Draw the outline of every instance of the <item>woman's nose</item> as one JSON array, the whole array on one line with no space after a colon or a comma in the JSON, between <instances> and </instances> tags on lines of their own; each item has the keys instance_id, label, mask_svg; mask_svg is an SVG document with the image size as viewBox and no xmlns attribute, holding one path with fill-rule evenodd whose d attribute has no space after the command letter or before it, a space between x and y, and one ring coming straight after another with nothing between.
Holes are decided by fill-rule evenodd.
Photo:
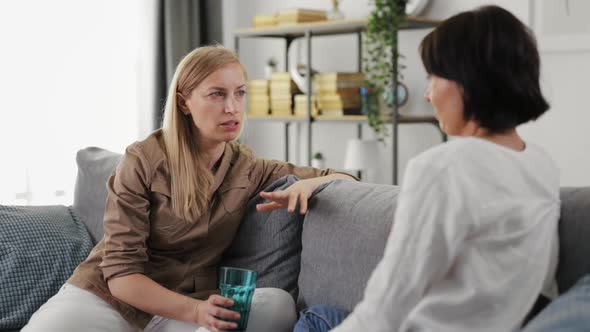
<instances>
[{"instance_id":1,"label":"woman's nose","mask_svg":"<svg viewBox=\"0 0 590 332\"><path fill-rule=\"evenodd\" d=\"M224 111L227 113L236 113L237 111L237 103L234 97L228 97L226 100Z\"/></svg>"}]
</instances>

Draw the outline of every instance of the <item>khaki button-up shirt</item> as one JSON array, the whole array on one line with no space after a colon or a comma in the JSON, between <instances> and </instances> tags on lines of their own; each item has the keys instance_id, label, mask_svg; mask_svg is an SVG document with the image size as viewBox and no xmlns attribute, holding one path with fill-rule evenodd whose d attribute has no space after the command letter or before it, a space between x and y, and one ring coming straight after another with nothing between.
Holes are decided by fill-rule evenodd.
<instances>
[{"instance_id":1,"label":"khaki button-up shirt","mask_svg":"<svg viewBox=\"0 0 590 332\"><path fill-rule=\"evenodd\" d=\"M329 170L322 171L308 167L298 167L285 162L256 158L247 147L236 142L227 143L218 168L214 175L214 182L209 195L210 209L202 214L195 223L188 223L175 216L171 209L171 182L161 129L143 141L134 143L126 149L126 153L108 182L108 194L104 217L104 237L96 246L85 261L78 266L68 282L79 287L90 291L109 303L128 321L141 328L147 325L153 316L112 297L107 284L107 279L138 273L144 274L166 288L195 298L204 300L217 291L217 270L222 254L231 244L246 208L247 202L275 180L290 173L302 178L323 176L333 172Z\"/></svg>"}]
</instances>

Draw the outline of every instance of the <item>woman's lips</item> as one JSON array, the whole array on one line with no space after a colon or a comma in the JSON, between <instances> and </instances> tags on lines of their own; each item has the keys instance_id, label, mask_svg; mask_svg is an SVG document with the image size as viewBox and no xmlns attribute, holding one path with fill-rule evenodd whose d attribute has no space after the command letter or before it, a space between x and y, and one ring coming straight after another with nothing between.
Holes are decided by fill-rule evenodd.
<instances>
[{"instance_id":1,"label":"woman's lips","mask_svg":"<svg viewBox=\"0 0 590 332\"><path fill-rule=\"evenodd\" d=\"M239 129L239 121L235 120L230 120L232 121L227 121L221 124L222 128L223 128L227 131L234 131Z\"/></svg>"}]
</instances>

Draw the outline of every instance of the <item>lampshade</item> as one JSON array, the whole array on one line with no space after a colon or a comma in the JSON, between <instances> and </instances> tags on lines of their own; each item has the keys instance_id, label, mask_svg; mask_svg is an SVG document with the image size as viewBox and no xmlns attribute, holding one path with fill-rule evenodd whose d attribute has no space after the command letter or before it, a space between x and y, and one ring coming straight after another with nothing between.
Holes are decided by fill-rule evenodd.
<instances>
[{"instance_id":1,"label":"lampshade","mask_svg":"<svg viewBox=\"0 0 590 332\"><path fill-rule=\"evenodd\" d=\"M378 141L376 140L366 140L352 139L347 142L345 158L344 169L349 170L368 170L373 168L379 164Z\"/></svg>"}]
</instances>

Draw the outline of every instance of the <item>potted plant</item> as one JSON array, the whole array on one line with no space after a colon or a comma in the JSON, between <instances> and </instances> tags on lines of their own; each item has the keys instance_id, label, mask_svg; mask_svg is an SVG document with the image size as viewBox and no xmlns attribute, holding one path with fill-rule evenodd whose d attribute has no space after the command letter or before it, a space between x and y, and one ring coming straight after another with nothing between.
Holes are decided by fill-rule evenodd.
<instances>
[{"instance_id":1,"label":"potted plant","mask_svg":"<svg viewBox=\"0 0 590 332\"><path fill-rule=\"evenodd\" d=\"M313 156L311 162L311 166L315 168L321 169L325 168L324 162L324 158L321 152L315 152Z\"/></svg>"},{"instance_id":2,"label":"potted plant","mask_svg":"<svg viewBox=\"0 0 590 332\"><path fill-rule=\"evenodd\" d=\"M384 94L387 98L385 104L389 106L398 105L398 95L391 93L393 89L392 77L402 78L399 71L405 67L397 62L400 55L398 51L398 26L406 21L405 7L408 0L369 0L373 7L368 20L364 43L364 57L363 61L366 77L361 94L363 102L363 111L367 116L369 125L374 131L379 141L383 141L387 135L387 128L380 115Z\"/></svg>"}]
</instances>

